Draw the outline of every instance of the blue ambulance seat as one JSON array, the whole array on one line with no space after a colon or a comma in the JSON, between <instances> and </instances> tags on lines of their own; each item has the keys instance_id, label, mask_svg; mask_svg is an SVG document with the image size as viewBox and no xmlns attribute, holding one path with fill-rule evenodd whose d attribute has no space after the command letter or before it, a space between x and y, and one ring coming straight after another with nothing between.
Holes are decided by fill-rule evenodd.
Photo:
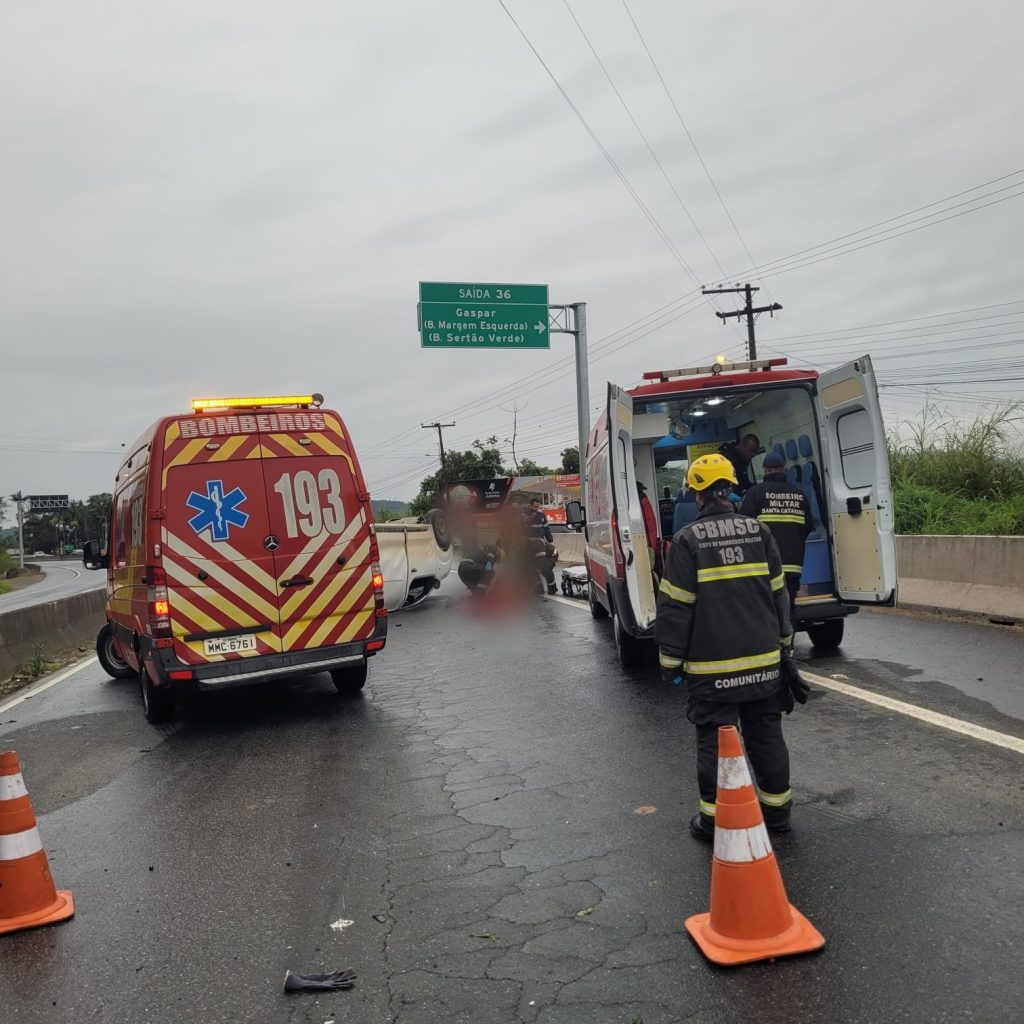
<instances>
[{"instance_id":1,"label":"blue ambulance seat","mask_svg":"<svg viewBox=\"0 0 1024 1024\"><path fill-rule=\"evenodd\" d=\"M785 452L786 456L789 461L796 461L799 453L797 443L794 439L791 438L786 440L785 445Z\"/></svg>"},{"instance_id":2,"label":"blue ambulance seat","mask_svg":"<svg viewBox=\"0 0 1024 1024\"><path fill-rule=\"evenodd\" d=\"M805 544L804 563L801 578L801 585L808 586L832 582L831 570L829 563L827 541L820 533L816 532L809 536Z\"/></svg>"},{"instance_id":3,"label":"blue ambulance seat","mask_svg":"<svg viewBox=\"0 0 1024 1024\"><path fill-rule=\"evenodd\" d=\"M780 443L775 443L772 450L781 457L785 459L786 456L784 446Z\"/></svg>"},{"instance_id":4,"label":"blue ambulance seat","mask_svg":"<svg viewBox=\"0 0 1024 1024\"><path fill-rule=\"evenodd\" d=\"M815 462L806 462L803 468L801 486L807 497L811 510L813 523L816 529L823 523L822 511L817 497L820 486L820 478Z\"/></svg>"},{"instance_id":5,"label":"blue ambulance seat","mask_svg":"<svg viewBox=\"0 0 1024 1024\"><path fill-rule=\"evenodd\" d=\"M786 479L789 483L799 485L801 484L801 471L799 466L795 465L791 465L786 470Z\"/></svg>"},{"instance_id":6,"label":"blue ambulance seat","mask_svg":"<svg viewBox=\"0 0 1024 1024\"><path fill-rule=\"evenodd\" d=\"M812 459L814 454L812 443L809 435L804 434L799 436L797 440L799 455L806 459Z\"/></svg>"},{"instance_id":7,"label":"blue ambulance seat","mask_svg":"<svg viewBox=\"0 0 1024 1024\"><path fill-rule=\"evenodd\" d=\"M685 526L694 521L698 518L699 508L696 501L689 500L676 501L674 511L672 529L673 535Z\"/></svg>"}]
</instances>

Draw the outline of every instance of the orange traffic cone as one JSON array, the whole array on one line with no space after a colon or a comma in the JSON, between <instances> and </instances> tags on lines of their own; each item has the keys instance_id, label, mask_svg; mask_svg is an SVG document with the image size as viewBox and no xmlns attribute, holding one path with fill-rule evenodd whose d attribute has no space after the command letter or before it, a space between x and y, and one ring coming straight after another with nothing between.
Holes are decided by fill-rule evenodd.
<instances>
[{"instance_id":1,"label":"orange traffic cone","mask_svg":"<svg viewBox=\"0 0 1024 1024\"><path fill-rule=\"evenodd\" d=\"M752 784L737 729L733 725L719 728L719 762L710 912L691 916L685 922L686 929L708 959L717 964L735 965L822 949L826 940L801 913L789 903Z\"/></svg>"},{"instance_id":2,"label":"orange traffic cone","mask_svg":"<svg viewBox=\"0 0 1024 1024\"><path fill-rule=\"evenodd\" d=\"M75 913L70 891L56 891L16 754L11 751L0 753L0 935L68 919Z\"/></svg>"}]
</instances>

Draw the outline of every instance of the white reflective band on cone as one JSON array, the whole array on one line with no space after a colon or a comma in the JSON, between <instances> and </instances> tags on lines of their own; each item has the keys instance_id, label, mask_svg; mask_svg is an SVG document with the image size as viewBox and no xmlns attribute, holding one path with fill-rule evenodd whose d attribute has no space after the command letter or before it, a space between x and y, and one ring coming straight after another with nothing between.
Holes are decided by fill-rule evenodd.
<instances>
[{"instance_id":1,"label":"white reflective band on cone","mask_svg":"<svg viewBox=\"0 0 1024 1024\"><path fill-rule=\"evenodd\" d=\"M0 861L15 860L35 854L43 849L40 835L36 826L25 831L9 835L0 835Z\"/></svg>"},{"instance_id":2,"label":"white reflective band on cone","mask_svg":"<svg viewBox=\"0 0 1024 1024\"><path fill-rule=\"evenodd\" d=\"M718 765L718 776L717 783L719 788L732 790L752 785L745 758L741 757L720 758Z\"/></svg>"},{"instance_id":3,"label":"white reflective band on cone","mask_svg":"<svg viewBox=\"0 0 1024 1024\"><path fill-rule=\"evenodd\" d=\"M9 800L27 796L28 794L21 773L17 773L13 775L6 775L0 776L0 800Z\"/></svg>"},{"instance_id":4,"label":"white reflective band on cone","mask_svg":"<svg viewBox=\"0 0 1024 1024\"><path fill-rule=\"evenodd\" d=\"M716 825L714 841L714 856L719 860L729 862L749 862L763 858L771 854L772 850L765 827L762 823L748 829L726 829Z\"/></svg>"}]
</instances>

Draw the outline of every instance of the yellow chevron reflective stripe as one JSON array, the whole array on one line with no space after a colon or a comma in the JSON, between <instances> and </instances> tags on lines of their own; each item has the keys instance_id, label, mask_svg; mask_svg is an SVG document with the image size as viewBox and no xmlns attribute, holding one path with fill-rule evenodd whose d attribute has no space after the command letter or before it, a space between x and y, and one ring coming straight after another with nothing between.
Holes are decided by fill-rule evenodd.
<instances>
[{"instance_id":1,"label":"yellow chevron reflective stripe","mask_svg":"<svg viewBox=\"0 0 1024 1024\"><path fill-rule=\"evenodd\" d=\"M228 438L224 441L220 443L220 448L211 455L208 462L217 462L230 460L241 446L251 439L251 435L237 435Z\"/></svg>"},{"instance_id":2,"label":"yellow chevron reflective stripe","mask_svg":"<svg viewBox=\"0 0 1024 1024\"><path fill-rule=\"evenodd\" d=\"M699 812L707 816L715 817L716 813L716 807L715 803L709 802L702 799L699 802Z\"/></svg>"},{"instance_id":3,"label":"yellow chevron reflective stripe","mask_svg":"<svg viewBox=\"0 0 1024 1024\"><path fill-rule=\"evenodd\" d=\"M711 568L699 569L697 576L699 583L741 578L765 576L769 576L769 568L767 562L743 563L735 565Z\"/></svg>"},{"instance_id":4,"label":"yellow chevron reflective stripe","mask_svg":"<svg viewBox=\"0 0 1024 1024\"><path fill-rule=\"evenodd\" d=\"M663 651L659 649L659 665L666 668L679 668L683 663L683 659L670 656Z\"/></svg>"},{"instance_id":5,"label":"yellow chevron reflective stripe","mask_svg":"<svg viewBox=\"0 0 1024 1024\"><path fill-rule=\"evenodd\" d=\"M769 652L762 654L745 657L715 661L689 661L685 663L685 669L688 673L702 675L728 673L771 666L780 663L780 652L777 648Z\"/></svg>"},{"instance_id":6,"label":"yellow chevron reflective stripe","mask_svg":"<svg viewBox=\"0 0 1024 1024\"><path fill-rule=\"evenodd\" d=\"M768 793L755 786L758 799L762 804L771 807L782 807L791 802L792 796L792 790L790 789L778 794Z\"/></svg>"},{"instance_id":7,"label":"yellow chevron reflective stripe","mask_svg":"<svg viewBox=\"0 0 1024 1024\"><path fill-rule=\"evenodd\" d=\"M782 569L784 574L793 574L798 575L802 574L802 565L794 564L783 564Z\"/></svg>"},{"instance_id":8,"label":"yellow chevron reflective stripe","mask_svg":"<svg viewBox=\"0 0 1024 1024\"><path fill-rule=\"evenodd\" d=\"M771 587L773 591L777 591L785 587L785 580L784 573L780 573L779 575L771 579Z\"/></svg>"},{"instance_id":9,"label":"yellow chevron reflective stripe","mask_svg":"<svg viewBox=\"0 0 1024 1024\"><path fill-rule=\"evenodd\" d=\"M663 578L659 587L659 591L672 599L682 603L692 604L696 602L696 594L683 588L674 585Z\"/></svg>"},{"instance_id":10,"label":"yellow chevron reflective stripe","mask_svg":"<svg viewBox=\"0 0 1024 1024\"><path fill-rule=\"evenodd\" d=\"M804 515L784 513L762 513L757 516L758 520L764 523L794 523L802 525L805 521Z\"/></svg>"}]
</instances>

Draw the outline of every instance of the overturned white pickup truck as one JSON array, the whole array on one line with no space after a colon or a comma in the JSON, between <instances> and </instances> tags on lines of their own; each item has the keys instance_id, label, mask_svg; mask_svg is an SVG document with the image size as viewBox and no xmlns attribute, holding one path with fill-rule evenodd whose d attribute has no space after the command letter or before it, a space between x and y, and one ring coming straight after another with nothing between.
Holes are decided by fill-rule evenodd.
<instances>
[{"instance_id":1,"label":"overturned white pickup truck","mask_svg":"<svg viewBox=\"0 0 1024 1024\"><path fill-rule=\"evenodd\" d=\"M384 582L384 602L388 612L422 602L450 573L453 561L453 540L447 517L443 511L435 509L422 518L410 517L387 523L378 523L375 527Z\"/></svg>"}]
</instances>

